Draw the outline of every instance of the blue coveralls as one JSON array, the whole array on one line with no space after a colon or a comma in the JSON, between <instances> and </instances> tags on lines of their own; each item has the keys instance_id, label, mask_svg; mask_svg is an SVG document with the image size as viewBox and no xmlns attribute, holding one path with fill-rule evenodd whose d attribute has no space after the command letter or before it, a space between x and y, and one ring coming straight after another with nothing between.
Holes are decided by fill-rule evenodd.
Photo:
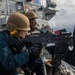
<instances>
[{"instance_id":1,"label":"blue coveralls","mask_svg":"<svg viewBox=\"0 0 75 75\"><path fill-rule=\"evenodd\" d=\"M27 67L32 71L31 75L34 75L32 74L36 73L36 75L45 75L44 66L44 64L41 58L42 57L39 57L35 59L30 59L28 63L27 62ZM25 69L25 75L29 75L30 74L26 72L26 71Z\"/></svg>"},{"instance_id":2,"label":"blue coveralls","mask_svg":"<svg viewBox=\"0 0 75 75\"><path fill-rule=\"evenodd\" d=\"M29 57L27 52L25 51L27 50L23 50L20 54L13 55L13 53L12 53L10 48L9 47L8 43L7 38L4 32L0 32L0 75L12 75L10 74L14 75L14 72L17 70L15 69L23 65L29 61Z\"/></svg>"}]
</instances>

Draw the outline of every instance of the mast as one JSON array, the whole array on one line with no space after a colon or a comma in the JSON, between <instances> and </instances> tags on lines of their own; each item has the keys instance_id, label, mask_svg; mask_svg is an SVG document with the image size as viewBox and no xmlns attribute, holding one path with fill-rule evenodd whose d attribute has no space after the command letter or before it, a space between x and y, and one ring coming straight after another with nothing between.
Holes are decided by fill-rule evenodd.
<instances>
[{"instance_id":1,"label":"mast","mask_svg":"<svg viewBox=\"0 0 75 75\"><path fill-rule=\"evenodd\" d=\"M6 4L7 10L7 15L9 15L9 2L10 1L6 0Z\"/></svg>"}]
</instances>

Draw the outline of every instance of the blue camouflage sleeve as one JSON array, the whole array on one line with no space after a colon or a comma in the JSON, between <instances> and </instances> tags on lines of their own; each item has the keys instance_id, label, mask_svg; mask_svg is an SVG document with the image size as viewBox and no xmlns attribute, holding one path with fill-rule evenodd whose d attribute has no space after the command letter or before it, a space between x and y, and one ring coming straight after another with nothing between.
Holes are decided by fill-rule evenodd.
<instances>
[{"instance_id":1,"label":"blue camouflage sleeve","mask_svg":"<svg viewBox=\"0 0 75 75\"><path fill-rule=\"evenodd\" d=\"M19 67L29 61L29 57L27 52L28 51L24 50L19 54L13 55L14 54L10 51L12 50L10 49L5 36L4 34L0 34L0 62L5 69L10 70L14 69L15 68Z\"/></svg>"}]
</instances>

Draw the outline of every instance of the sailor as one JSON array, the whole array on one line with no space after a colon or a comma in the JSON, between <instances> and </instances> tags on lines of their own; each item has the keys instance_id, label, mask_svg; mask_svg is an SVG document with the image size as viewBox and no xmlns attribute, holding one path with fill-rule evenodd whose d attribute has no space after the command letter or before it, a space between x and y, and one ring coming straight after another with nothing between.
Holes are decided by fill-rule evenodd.
<instances>
[{"instance_id":1,"label":"sailor","mask_svg":"<svg viewBox=\"0 0 75 75\"><path fill-rule=\"evenodd\" d=\"M36 73L36 75L45 75L44 64L42 58L40 57L41 51L43 50L41 48L39 53L38 56L34 58L30 58L30 61L27 63L27 68L23 70L25 71L25 75L29 75L29 73L28 72L32 73L30 75L33 75L34 73ZM25 12L25 16L27 16L30 22L30 28L32 29L29 31L30 34L40 33L40 31L38 31L37 26L36 26L37 24L36 20L38 17L37 14L34 11L30 10L28 12ZM28 71L28 72L27 71Z\"/></svg>"},{"instance_id":2,"label":"sailor","mask_svg":"<svg viewBox=\"0 0 75 75\"><path fill-rule=\"evenodd\" d=\"M12 40L9 39L9 36L11 38L15 38L12 36L15 36L19 38L25 38L27 34L30 29L30 25L29 20L25 15L18 13L14 13L10 15L7 22L6 29L5 31L1 31L0 34L0 75L15 75L16 71L16 67L17 68L25 64L29 61L29 57L31 54L35 54L31 52L34 52L32 51L30 52L24 48L26 47L24 46L19 54L17 53L14 54L12 50L14 50L14 48L10 47L10 43L13 43L9 41L11 41L15 42L15 40L14 39Z\"/></svg>"}]
</instances>

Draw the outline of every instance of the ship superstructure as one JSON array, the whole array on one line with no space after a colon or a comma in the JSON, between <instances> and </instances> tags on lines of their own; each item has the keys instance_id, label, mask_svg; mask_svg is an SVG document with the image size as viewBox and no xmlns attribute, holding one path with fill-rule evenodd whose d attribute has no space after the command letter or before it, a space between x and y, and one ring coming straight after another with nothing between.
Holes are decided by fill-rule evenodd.
<instances>
[{"instance_id":1,"label":"ship superstructure","mask_svg":"<svg viewBox=\"0 0 75 75\"><path fill-rule=\"evenodd\" d=\"M0 12L0 16L4 15L2 16L5 16L6 17L10 15L11 13L18 12L22 13L28 9L32 9L36 12L39 17L40 18L36 21L39 21L39 23L43 24L44 21L44 24L48 24L48 22L46 21L48 21L54 16L57 11L55 8L56 6L55 2L53 5L51 2L53 0L46 1L48 0L0 0L0 9L1 7ZM0 20L0 25L2 25L3 24ZM1 16L1 20L2 20L2 17ZM45 4L45 5L44 6L44 4ZM51 6L50 7L50 5L51 5ZM6 23L6 22L5 21L5 23Z\"/></svg>"}]
</instances>

